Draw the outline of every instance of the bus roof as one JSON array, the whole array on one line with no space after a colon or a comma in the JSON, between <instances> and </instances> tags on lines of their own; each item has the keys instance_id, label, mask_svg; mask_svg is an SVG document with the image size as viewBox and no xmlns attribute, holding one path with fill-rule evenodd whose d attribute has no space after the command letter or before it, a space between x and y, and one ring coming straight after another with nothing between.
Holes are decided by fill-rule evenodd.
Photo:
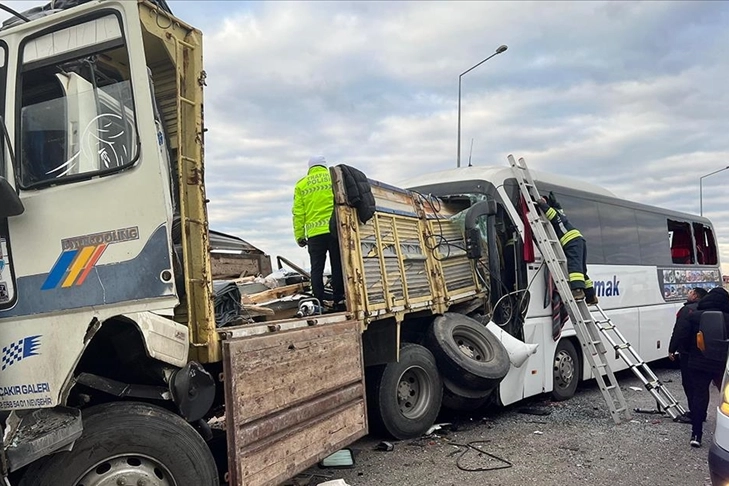
<instances>
[{"instance_id":1,"label":"bus roof","mask_svg":"<svg viewBox=\"0 0 729 486\"><path fill-rule=\"evenodd\" d=\"M408 188L413 188L443 183L471 180L480 180L487 181L498 187L506 180L514 177L511 167L491 166L480 166L451 169L422 175L401 182L398 186ZM535 182L543 182L548 184L571 188L599 195L616 198L615 194L602 187L573 178L534 170L530 170Z\"/></svg>"},{"instance_id":2,"label":"bus roof","mask_svg":"<svg viewBox=\"0 0 729 486\"><path fill-rule=\"evenodd\" d=\"M627 207L660 213L666 216L704 223L711 226L710 220L705 217L641 203L622 198L603 187L566 176L558 175L534 170L530 170L535 182L566 188L578 194L591 195L597 200L604 200ZM511 168L503 166L480 166L474 167L456 168L422 175L400 182L398 186L409 189L468 181L488 181L496 187L503 185L506 180L515 178Z\"/></svg>"}]
</instances>

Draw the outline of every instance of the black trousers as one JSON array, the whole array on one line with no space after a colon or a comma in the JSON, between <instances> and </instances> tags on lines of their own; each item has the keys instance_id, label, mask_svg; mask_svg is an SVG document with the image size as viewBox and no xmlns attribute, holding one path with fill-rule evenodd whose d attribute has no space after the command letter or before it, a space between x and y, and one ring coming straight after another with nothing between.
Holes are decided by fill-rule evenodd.
<instances>
[{"instance_id":1,"label":"black trousers","mask_svg":"<svg viewBox=\"0 0 729 486\"><path fill-rule=\"evenodd\" d=\"M682 387L683 387L687 400L688 411L692 411L694 407L692 403L693 399L693 392L691 371L688 367L688 351L684 351L679 353L679 361L681 376Z\"/></svg>"},{"instance_id":2,"label":"black trousers","mask_svg":"<svg viewBox=\"0 0 729 486\"><path fill-rule=\"evenodd\" d=\"M565 244L563 248L566 258L568 271L570 275L570 289L580 289L593 288L587 274L586 261L587 252L585 238L578 237ZM589 281L590 285L587 285Z\"/></svg>"},{"instance_id":3,"label":"black trousers","mask_svg":"<svg viewBox=\"0 0 729 486\"><path fill-rule=\"evenodd\" d=\"M707 412L710 396L710 387L714 379L721 380L723 374L719 373L693 369L689 369L692 392L693 397L690 403L692 427L692 434L701 437L702 433L703 424L707 416Z\"/></svg>"},{"instance_id":4,"label":"black trousers","mask_svg":"<svg viewBox=\"0 0 729 486\"><path fill-rule=\"evenodd\" d=\"M311 277L312 291L314 295L321 303L324 298L324 288L323 273L326 261L327 252L329 254L332 277L333 299L335 303L344 300L344 287L341 260L338 243L337 239L330 233L310 237L307 242L311 265Z\"/></svg>"}]
</instances>

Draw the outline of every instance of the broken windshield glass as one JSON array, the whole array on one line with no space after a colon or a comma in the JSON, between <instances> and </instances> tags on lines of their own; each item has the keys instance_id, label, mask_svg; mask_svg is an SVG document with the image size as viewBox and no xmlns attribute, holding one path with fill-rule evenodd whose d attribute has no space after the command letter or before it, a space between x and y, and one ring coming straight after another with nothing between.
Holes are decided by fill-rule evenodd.
<instances>
[{"instance_id":1,"label":"broken windshield glass","mask_svg":"<svg viewBox=\"0 0 729 486\"><path fill-rule=\"evenodd\" d=\"M126 49L120 46L93 56L68 60L61 64L43 66L23 72L22 85L20 174L22 187L27 188L108 173L132 164L136 160L138 143Z\"/></svg>"}]
</instances>

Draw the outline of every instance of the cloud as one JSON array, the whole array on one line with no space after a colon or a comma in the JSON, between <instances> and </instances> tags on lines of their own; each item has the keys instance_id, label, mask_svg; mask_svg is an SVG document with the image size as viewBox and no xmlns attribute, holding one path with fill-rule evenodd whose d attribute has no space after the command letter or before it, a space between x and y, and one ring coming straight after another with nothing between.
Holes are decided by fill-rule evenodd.
<instances>
[{"instance_id":1,"label":"cloud","mask_svg":"<svg viewBox=\"0 0 729 486\"><path fill-rule=\"evenodd\" d=\"M505 42L510 50L462 77L462 159L467 162L473 138L472 162L478 165L505 165L508 152L527 157L533 167L570 175L604 186L622 197L683 211L698 212L698 176L729 164L725 109L729 100L721 81L729 76L729 65L721 52L729 37L725 29L729 8L719 2L543 2L311 3L267 2L251 10L244 4L225 2L229 10L205 36L207 72L208 176L213 224L219 216L226 228L273 253L297 251L287 225L294 182L304 174L306 158L313 153L325 153L330 161L354 164L375 178L393 183L420 173L455 167L458 75ZM720 189L720 175L705 180L704 209L715 222L723 249L729 245L729 219L719 210L727 201ZM278 241L255 239L260 227L275 222ZM186 2L171 2L179 15L184 17ZM250 193L247 197L230 197L235 190Z\"/></svg>"},{"instance_id":2,"label":"cloud","mask_svg":"<svg viewBox=\"0 0 729 486\"><path fill-rule=\"evenodd\" d=\"M729 6L724 2L246 2L219 1L193 2L170 0L171 7L179 17L203 29L208 87L205 94L207 183L212 227L244 238L269 253L306 258L306 252L295 245L289 222L294 183L304 175L308 156L323 152L331 162L355 165L374 178L393 183L424 173L456 167L458 75L507 43L509 50L462 76L461 156L465 166L470 158L475 165L506 165L506 154L524 156L533 168L573 176L605 187L623 198L686 212L699 213L699 177L729 165L729 119L726 115L729 97L724 80L729 79L729 63L723 51L729 43ZM729 261L729 191L723 190L729 180L729 170L703 179L703 211L715 223L724 261Z\"/></svg>"}]
</instances>

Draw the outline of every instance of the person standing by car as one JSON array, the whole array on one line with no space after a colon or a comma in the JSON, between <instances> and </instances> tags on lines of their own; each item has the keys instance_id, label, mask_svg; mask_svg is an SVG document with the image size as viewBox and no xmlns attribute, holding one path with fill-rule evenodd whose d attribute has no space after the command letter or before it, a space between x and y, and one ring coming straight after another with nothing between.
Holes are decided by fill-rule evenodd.
<instances>
[{"instance_id":1,"label":"person standing by car","mask_svg":"<svg viewBox=\"0 0 729 486\"><path fill-rule=\"evenodd\" d=\"M702 315L708 311L722 311L725 329L725 333L729 335L729 294L723 287L716 287L700 300L695 311L688 316L690 326L679 326L677 330L677 338L681 346L686 346L689 351L688 355L689 359L688 367L691 384L690 386L692 397L690 401L692 430L690 442L691 447L701 447L702 440L703 424L706 419L710 393L710 386L713 381L719 389L724 372L727 355L726 349L723 350L723 356L718 359L711 359L706 357L698 345L697 340Z\"/></svg>"},{"instance_id":2,"label":"person standing by car","mask_svg":"<svg viewBox=\"0 0 729 486\"><path fill-rule=\"evenodd\" d=\"M691 375L688 367L690 343L679 341L678 336L681 332L681 327L687 327L688 332L690 332L690 322L688 318L690 314L696 310L700 300L707 295L707 291L699 287L695 287L688 292L687 300L679 310L676 315L676 319L668 350L669 352L668 356L671 361L679 360L682 384L687 400L688 409L685 415L677 418L677 422L690 423L692 406Z\"/></svg>"}]
</instances>

